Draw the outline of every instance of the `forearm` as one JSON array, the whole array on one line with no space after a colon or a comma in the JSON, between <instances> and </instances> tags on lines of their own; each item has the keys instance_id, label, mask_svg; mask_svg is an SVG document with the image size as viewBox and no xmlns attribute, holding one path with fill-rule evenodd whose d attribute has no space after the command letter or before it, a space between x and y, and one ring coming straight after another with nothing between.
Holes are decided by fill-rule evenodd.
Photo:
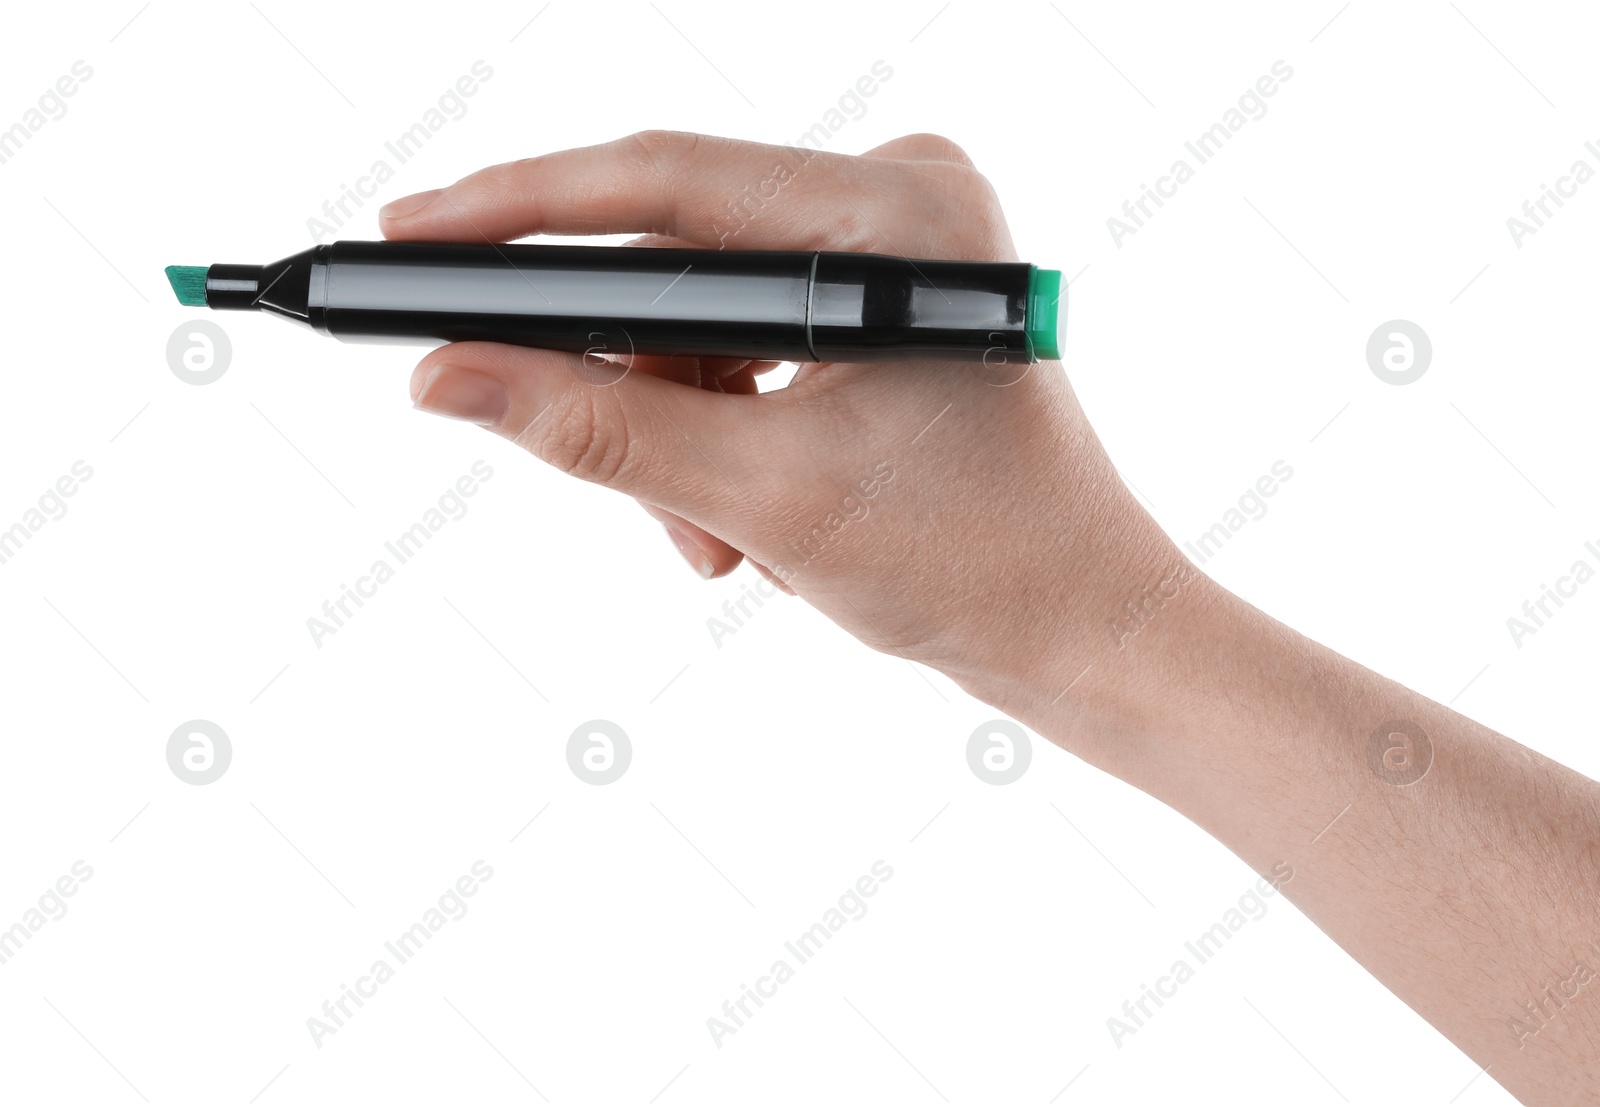
<instances>
[{"instance_id":1,"label":"forearm","mask_svg":"<svg viewBox=\"0 0 1600 1107\"><path fill-rule=\"evenodd\" d=\"M1263 874L1286 862L1294 876L1281 890L1363 966L1527 1103L1594 1101L1600 1088L1600 785L1298 635L1199 576L1130 639L1091 662L1081 650L1063 665L1067 679L1088 664L1072 694L1049 703L1058 690L1035 675L998 706L1187 815ZM1132 721L1114 743L1097 742L1084 730L1105 717Z\"/></svg>"}]
</instances>

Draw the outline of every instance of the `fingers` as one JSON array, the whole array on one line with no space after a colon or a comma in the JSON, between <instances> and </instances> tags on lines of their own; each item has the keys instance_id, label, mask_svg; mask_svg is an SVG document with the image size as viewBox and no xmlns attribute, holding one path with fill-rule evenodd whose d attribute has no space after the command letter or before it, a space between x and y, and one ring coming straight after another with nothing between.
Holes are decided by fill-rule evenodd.
<instances>
[{"instance_id":1,"label":"fingers","mask_svg":"<svg viewBox=\"0 0 1600 1107\"><path fill-rule=\"evenodd\" d=\"M737 568L743 560L742 553L702 528L673 513L648 503L640 502L645 512L662 524L672 542L686 562L705 580L723 576Z\"/></svg>"},{"instance_id":2,"label":"fingers","mask_svg":"<svg viewBox=\"0 0 1600 1107\"><path fill-rule=\"evenodd\" d=\"M753 362L738 358L711 358L665 357L637 355L631 365L635 372L644 372L658 378L715 392L750 395L757 393L752 366L769 367L777 363ZM644 510L662 524L673 544L684 559L703 579L721 577L735 570L744 559L741 551L697 525L663 508L641 501Z\"/></svg>"},{"instance_id":3,"label":"fingers","mask_svg":"<svg viewBox=\"0 0 1600 1107\"><path fill-rule=\"evenodd\" d=\"M755 366L773 367L775 363L768 362L750 363L718 378L718 384L724 393L752 395L760 391L755 379L756 374L762 370Z\"/></svg>"},{"instance_id":4,"label":"fingers","mask_svg":"<svg viewBox=\"0 0 1600 1107\"><path fill-rule=\"evenodd\" d=\"M598 234L646 232L679 238L695 246L898 251L896 245L927 239L931 221L959 206L955 180L945 190L905 163L666 131L646 131L597 146L568 150L486 168L442 190L399 199L379 213L383 233L389 238L453 241L505 241L535 234Z\"/></svg>"},{"instance_id":5,"label":"fingers","mask_svg":"<svg viewBox=\"0 0 1600 1107\"><path fill-rule=\"evenodd\" d=\"M772 397L733 395L692 387L580 355L474 342L448 345L425 356L413 374L411 389L415 405L430 412L478 423L513 441L566 474L607 486L697 522L747 520L769 499L757 464Z\"/></svg>"},{"instance_id":6,"label":"fingers","mask_svg":"<svg viewBox=\"0 0 1600 1107\"><path fill-rule=\"evenodd\" d=\"M962 148L949 139L939 135L926 133L917 133L896 138L866 152L861 156L868 157L949 162L970 169L975 168L975 164Z\"/></svg>"},{"instance_id":7,"label":"fingers","mask_svg":"<svg viewBox=\"0 0 1600 1107\"><path fill-rule=\"evenodd\" d=\"M751 363L744 359L637 356L630 365L633 372L713 392L756 394L754 378L746 370ZM743 560L743 554L725 541L679 515L641 500L644 510L662 524L677 551L703 580L723 576L735 570ZM476 379L480 364L472 362L468 374L429 382L438 369L419 366L413 377L413 396L427 391L426 405L447 405L471 418L473 412L493 417L498 408L482 399L492 392L494 386ZM451 368L469 369L467 360L450 358Z\"/></svg>"},{"instance_id":8,"label":"fingers","mask_svg":"<svg viewBox=\"0 0 1600 1107\"><path fill-rule=\"evenodd\" d=\"M785 580L781 578L765 565L752 560L750 564L766 579L784 593L793 596L797 595L795 589Z\"/></svg>"},{"instance_id":9,"label":"fingers","mask_svg":"<svg viewBox=\"0 0 1600 1107\"><path fill-rule=\"evenodd\" d=\"M379 216L386 238L425 241L504 241L536 234L645 233L633 245L835 250L999 259L1015 257L989 188L957 145L936 135L905 135L861 157L652 130L607 143L490 167L449 186L394 201ZM779 428L794 434L786 389L761 398L756 378L778 363L715 358L635 358L627 370L574 355L482 343L458 343L428 355L413 375L412 396L420 408L478 423L521 445L561 471L633 495L664 525L683 555L704 577L732 572L744 557L735 545L759 549L784 481L761 462L781 446ZM779 588L793 590L756 561L751 562ZM791 386L826 366L799 369Z\"/></svg>"},{"instance_id":10,"label":"fingers","mask_svg":"<svg viewBox=\"0 0 1600 1107\"><path fill-rule=\"evenodd\" d=\"M716 390L728 378L747 370L751 373L766 372L782 363L767 361L752 361L746 358L730 357L698 357L634 355L631 365L633 369L682 384ZM734 389L721 388L726 392Z\"/></svg>"},{"instance_id":11,"label":"fingers","mask_svg":"<svg viewBox=\"0 0 1600 1107\"><path fill-rule=\"evenodd\" d=\"M684 385L735 394L757 394L754 373L769 371L779 362L754 362L740 358L701 358L636 355L631 364L633 370ZM735 570L745 559L740 551L701 527L663 508L641 501L641 507L661 524L678 553L703 580L721 577ZM680 246L688 245L678 240L656 236L642 236L627 245Z\"/></svg>"}]
</instances>

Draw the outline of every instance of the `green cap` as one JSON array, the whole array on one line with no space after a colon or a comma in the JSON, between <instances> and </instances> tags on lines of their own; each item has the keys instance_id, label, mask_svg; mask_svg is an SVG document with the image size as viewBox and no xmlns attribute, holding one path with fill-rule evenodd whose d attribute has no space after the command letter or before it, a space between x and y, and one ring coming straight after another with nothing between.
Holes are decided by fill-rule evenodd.
<instances>
[{"instance_id":1,"label":"green cap","mask_svg":"<svg viewBox=\"0 0 1600 1107\"><path fill-rule=\"evenodd\" d=\"M1066 295L1060 271L1031 267L1025 319L1027 336L1034 360L1055 359L1060 357L1058 326L1061 299Z\"/></svg>"}]
</instances>

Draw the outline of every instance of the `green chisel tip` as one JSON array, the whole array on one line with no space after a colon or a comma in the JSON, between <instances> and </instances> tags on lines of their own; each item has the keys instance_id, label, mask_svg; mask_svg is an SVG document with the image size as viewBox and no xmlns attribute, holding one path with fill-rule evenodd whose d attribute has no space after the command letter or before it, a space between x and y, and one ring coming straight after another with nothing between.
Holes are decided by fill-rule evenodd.
<instances>
[{"instance_id":1,"label":"green chisel tip","mask_svg":"<svg viewBox=\"0 0 1600 1107\"><path fill-rule=\"evenodd\" d=\"M167 266L164 271L180 304L187 306L206 306L206 287L207 267L188 266Z\"/></svg>"}]
</instances>

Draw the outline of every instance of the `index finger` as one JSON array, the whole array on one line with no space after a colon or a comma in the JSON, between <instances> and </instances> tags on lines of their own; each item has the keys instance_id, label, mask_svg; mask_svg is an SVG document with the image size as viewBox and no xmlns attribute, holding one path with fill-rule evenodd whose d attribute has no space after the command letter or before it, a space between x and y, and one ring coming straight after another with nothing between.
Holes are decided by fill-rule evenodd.
<instances>
[{"instance_id":1,"label":"index finger","mask_svg":"<svg viewBox=\"0 0 1600 1107\"><path fill-rule=\"evenodd\" d=\"M672 236L700 246L902 252L917 249L944 200L937 179L891 159L865 158L672 131L646 131L596 146L567 150L486 168L442 190L397 200L380 211L382 233L391 239L500 242L535 234L603 234L644 232Z\"/></svg>"}]
</instances>

